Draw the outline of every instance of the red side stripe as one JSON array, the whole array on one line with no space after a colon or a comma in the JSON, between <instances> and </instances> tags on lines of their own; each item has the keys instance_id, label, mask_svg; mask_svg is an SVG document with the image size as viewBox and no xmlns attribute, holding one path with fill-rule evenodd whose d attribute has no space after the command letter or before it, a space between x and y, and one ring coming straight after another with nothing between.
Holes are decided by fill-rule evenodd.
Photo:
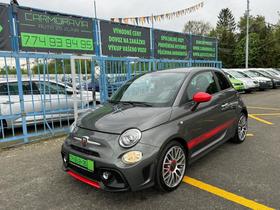
<instances>
[{"instance_id":1,"label":"red side stripe","mask_svg":"<svg viewBox=\"0 0 280 210\"><path fill-rule=\"evenodd\" d=\"M99 183L95 182L84 177L79 175L80 174L75 173L71 171L67 171L67 173L78 180L94 187L98 189L100 189L100 187Z\"/></svg>"},{"instance_id":2,"label":"red side stripe","mask_svg":"<svg viewBox=\"0 0 280 210\"><path fill-rule=\"evenodd\" d=\"M187 146L190 150L191 149L205 141L210 138L214 136L220 132L230 127L235 121L235 119L231 119L233 120L228 121L225 123L221 125L220 125L212 130L197 137L193 139L188 142L187 141Z\"/></svg>"}]
</instances>

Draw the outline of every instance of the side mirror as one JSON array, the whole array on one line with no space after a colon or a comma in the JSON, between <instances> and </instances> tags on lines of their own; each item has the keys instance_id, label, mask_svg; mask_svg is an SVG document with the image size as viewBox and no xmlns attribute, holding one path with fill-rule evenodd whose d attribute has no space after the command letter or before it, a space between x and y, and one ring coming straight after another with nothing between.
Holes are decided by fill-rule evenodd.
<instances>
[{"instance_id":1,"label":"side mirror","mask_svg":"<svg viewBox=\"0 0 280 210\"><path fill-rule=\"evenodd\" d=\"M193 101L197 103L201 103L208 102L212 99L212 96L210 94L203 92L200 92L196 93L193 97Z\"/></svg>"},{"instance_id":2,"label":"side mirror","mask_svg":"<svg viewBox=\"0 0 280 210\"><path fill-rule=\"evenodd\" d=\"M200 92L196 93L193 97L193 101L196 103L192 109L192 111L195 111L199 104L202 103L209 102L212 98L213 97L209 94L204 92Z\"/></svg>"}]
</instances>

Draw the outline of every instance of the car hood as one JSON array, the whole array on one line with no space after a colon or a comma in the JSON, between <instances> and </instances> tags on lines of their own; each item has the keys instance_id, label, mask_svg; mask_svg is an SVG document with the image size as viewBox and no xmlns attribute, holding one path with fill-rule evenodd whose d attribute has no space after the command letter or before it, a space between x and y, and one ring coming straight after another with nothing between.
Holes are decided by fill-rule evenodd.
<instances>
[{"instance_id":1,"label":"car hood","mask_svg":"<svg viewBox=\"0 0 280 210\"><path fill-rule=\"evenodd\" d=\"M233 79L231 78L230 80L232 84L236 84L241 83L243 82L237 79Z\"/></svg>"},{"instance_id":2,"label":"car hood","mask_svg":"<svg viewBox=\"0 0 280 210\"><path fill-rule=\"evenodd\" d=\"M154 127L158 126L168 121L169 121L172 110L172 107L138 107L130 105L126 105L116 104L117 105L109 104L99 106L96 110L89 111L81 116L77 121L77 126L85 129L109 133L120 134L126 130L130 128L137 128L143 131L147 130Z\"/></svg>"},{"instance_id":3,"label":"car hood","mask_svg":"<svg viewBox=\"0 0 280 210\"><path fill-rule=\"evenodd\" d=\"M262 81L260 80L265 81L271 81L271 79L264 77L255 77L258 81Z\"/></svg>"},{"instance_id":4,"label":"car hood","mask_svg":"<svg viewBox=\"0 0 280 210\"><path fill-rule=\"evenodd\" d=\"M245 83L252 83L255 81L253 79L249 78L239 78L237 79Z\"/></svg>"}]
</instances>

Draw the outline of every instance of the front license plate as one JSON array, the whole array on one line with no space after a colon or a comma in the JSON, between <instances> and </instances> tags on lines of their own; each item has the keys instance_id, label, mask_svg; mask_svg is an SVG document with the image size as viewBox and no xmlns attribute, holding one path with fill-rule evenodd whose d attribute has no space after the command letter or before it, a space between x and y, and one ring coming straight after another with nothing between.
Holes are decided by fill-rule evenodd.
<instances>
[{"instance_id":1,"label":"front license plate","mask_svg":"<svg viewBox=\"0 0 280 210\"><path fill-rule=\"evenodd\" d=\"M94 161L90 160L87 160L85 159L72 154L69 154L69 160L70 162L82 167L83 168L89 171L93 172L94 170Z\"/></svg>"}]
</instances>

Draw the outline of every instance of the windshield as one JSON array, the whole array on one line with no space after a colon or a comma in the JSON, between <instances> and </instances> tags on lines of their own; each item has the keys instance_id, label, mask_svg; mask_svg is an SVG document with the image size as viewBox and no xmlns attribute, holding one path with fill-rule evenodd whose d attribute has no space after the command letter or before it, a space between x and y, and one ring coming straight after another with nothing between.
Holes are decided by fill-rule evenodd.
<instances>
[{"instance_id":1,"label":"windshield","mask_svg":"<svg viewBox=\"0 0 280 210\"><path fill-rule=\"evenodd\" d=\"M264 71L259 71L260 73L266 76L270 77L271 75L268 73Z\"/></svg>"},{"instance_id":2,"label":"windshield","mask_svg":"<svg viewBox=\"0 0 280 210\"><path fill-rule=\"evenodd\" d=\"M249 78L250 78L248 75L243 72L241 72L239 71L238 73L243 75L244 77Z\"/></svg>"},{"instance_id":3,"label":"windshield","mask_svg":"<svg viewBox=\"0 0 280 210\"><path fill-rule=\"evenodd\" d=\"M244 76L238 72L236 71L229 71L228 73L234 77L237 78L243 78L246 76Z\"/></svg>"},{"instance_id":4,"label":"windshield","mask_svg":"<svg viewBox=\"0 0 280 210\"><path fill-rule=\"evenodd\" d=\"M274 76L278 76L278 74L277 74L273 71L267 71L268 74L269 72L269 74Z\"/></svg>"},{"instance_id":5,"label":"windshield","mask_svg":"<svg viewBox=\"0 0 280 210\"><path fill-rule=\"evenodd\" d=\"M179 90L187 74L179 73L158 73L156 74L147 74L137 78L129 81L122 86L111 98L109 102L113 103L124 102L132 102L149 104L151 106L170 106L172 105Z\"/></svg>"},{"instance_id":6,"label":"windshield","mask_svg":"<svg viewBox=\"0 0 280 210\"><path fill-rule=\"evenodd\" d=\"M245 74L251 77L257 77L259 76L254 73L250 71L244 71Z\"/></svg>"}]
</instances>

